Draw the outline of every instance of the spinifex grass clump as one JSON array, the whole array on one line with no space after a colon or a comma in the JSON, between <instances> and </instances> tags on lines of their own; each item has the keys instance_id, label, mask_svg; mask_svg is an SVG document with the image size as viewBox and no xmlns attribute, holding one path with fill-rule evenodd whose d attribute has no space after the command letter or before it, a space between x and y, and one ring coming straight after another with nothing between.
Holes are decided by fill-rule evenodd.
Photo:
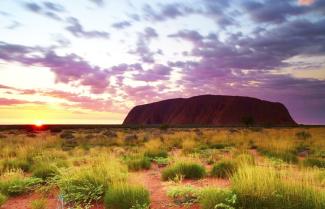
<instances>
[{"instance_id":1,"label":"spinifex grass clump","mask_svg":"<svg viewBox=\"0 0 325 209\"><path fill-rule=\"evenodd\" d=\"M305 182L296 182L287 178L283 179L273 168L264 168L249 166L243 166L235 173L232 179L232 188L238 198L238 204L241 208L250 209L270 208L285 209L320 209L325 208L325 193L317 190L307 183Z\"/></svg>"},{"instance_id":2,"label":"spinifex grass clump","mask_svg":"<svg viewBox=\"0 0 325 209\"><path fill-rule=\"evenodd\" d=\"M321 159L309 157L307 158L303 161L304 166L311 167L325 168L325 159Z\"/></svg>"},{"instance_id":3,"label":"spinifex grass clump","mask_svg":"<svg viewBox=\"0 0 325 209\"><path fill-rule=\"evenodd\" d=\"M48 164L43 163L39 164L36 164L34 170L33 168L32 175L35 177L40 178L44 180L46 180L50 178L52 178L57 175L58 175L58 170L55 166Z\"/></svg>"},{"instance_id":4,"label":"spinifex grass clump","mask_svg":"<svg viewBox=\"0 0 325 209\"><path fill-rule=\"evenodd\" d=\"M6 170L17 169L21 169L21 170L26 172L29 171L32 165L32 162L26 159L22 158L14 158L10 159L5 159L2 164L3 169Z\"/></svg>"},{"instance_id":5,"label":"spinifex grass clump","mask_svg":"<svg viewBox=\"0 0 325 209\"><path fill-rule=\"evenodd\" d=\"M129 169L133 171L137 171L143 169L149 169L151 166L151 160L149 158L142 155L138 155L140 156L130 156L125 159L125 161Z\"/></svg>"},{"instance_id":6,"label":"spinifex grass clump","mask_svg":"<svg viewBox=\"0 0 325 209\"><path fill-rule=\"evenodd\" d=\"M162 171L162 178L164 181L168 180L172 180L176 177L179 176L183 176L184 178L193 179L199 179L205 176L206 172L204 167L201 165L196 163L188 162L182 162L169 166L171 167L168 167Z\"/></svg>"},{"instance_id":7,"label":"spinifex grass clump","mask_svg":"<svg viewBox=\"0 0 325 209\"><path fill-rule=\"evenodd\" d=\"M117 160L109 158L100 158L102 159L95 160L92 165L86 165L82 167L77 168L73 168L66 170L62 170L58 181L58 185L60 189L62 195L65 202L71 202L86 205L92 202L100 200L103 196L105 191L109 186L115 182L118 182L126 180L127 174L126 168L119 164Z\"/></svg>"},{"instance_id":8,"label":"spinifex grass clump","mask_svg":"<svg viewBox=\"0 0 325 209\"><path fill-rule=\"evenodd\" d=\"M8 198L4 195L0 193L0 206L5 203L5 202L7 199Z\"/></svg>"},{"instance_id":9,"label":"spinifex grass clump","mask_svg":"<svg viewBox=\"0 0 325 209\"><path fill-rule=\"evenodd\" d=\"M1 193L8 196L12 196L22 194L26 192L28 192L34 189L38 186L43 182L42 179L38 178L30 177L24 177L24 175L19 171L10 171L8 172L3 174L0 178L0 193Z\"/></svg>"},{"instance_id":10,"label":"spinifex grass clump","mask_svg":"<svg viewBox=\"0 0 325 209\"><path fill-rule=\"evenodd\" d=\"M169 188L167 192L167 196L171 197L176 204L189 204L196 203L200 194L201 190L192 186L187 185L185 186L177 186Z\"/></svg>"},{"instance_id":11,"label":"spinifex grass clump","mask_svg":"<svg viewBox=\"0 0 325 209\"><path fill-rule=\"evenodd\" d=\"M222 189L214 187L208 187L203 189L202 189L199 196L199 202L202 209L233 209L237 208L235 206L237 202L237 195L233 192L230 190L226 189Z\"/></svg>"},{"instance_id":12,"label":"spinifex grass clump","mask_svg":"<svg viewBox=\"0 0 325 209\"><path fill-rule=\"evenodd\" d=\"M104 200L105 206L106 209L124 209L139 208L144 209L149 208L150 201L149 197L149 193L145 188L141 186L131 185L124 183L120 184L117 184L110 186L106 192Z\"/></svg>"},{"instance_id":13,"label":"spinifex grass clump","mask_svg":"<svg viewBox=\"0 0 325 209\"><path fill-rule=\"evenodd\" d=\"M223 160L213 165L211 172L211 176L222 178L227 178L231 176L236 170L237 166L233 161L227 160Z\"/></svg>"}]
</instances>

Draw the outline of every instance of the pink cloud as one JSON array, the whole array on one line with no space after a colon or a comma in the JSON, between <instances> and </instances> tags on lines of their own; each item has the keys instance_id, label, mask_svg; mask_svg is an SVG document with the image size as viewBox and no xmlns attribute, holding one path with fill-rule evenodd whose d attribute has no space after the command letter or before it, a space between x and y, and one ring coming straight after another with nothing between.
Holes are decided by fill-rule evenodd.
<instances>
[{"instance_id":1,"label":"pink cloud","mask_svg":"<svg viewBox=\"0 0 325 209\"><path fill-rule=\"evenodd\" d=\"M307 6L312 4L316 1L314 0L298 0L298 4L300 5Z\"/></svg>"}]
</instances>

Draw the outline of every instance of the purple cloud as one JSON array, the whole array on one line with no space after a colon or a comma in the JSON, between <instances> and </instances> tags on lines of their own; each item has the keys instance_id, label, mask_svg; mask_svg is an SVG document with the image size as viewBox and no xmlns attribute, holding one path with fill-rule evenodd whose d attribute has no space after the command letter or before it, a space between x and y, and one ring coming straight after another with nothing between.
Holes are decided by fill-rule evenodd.
<instances>
[{"instance_id":1,"label":"purple cloud","mask_svg":"<svg viewBox=\"0 0 325 209\"><path fill-rule=\"evenodd\" d=\"M24 6L26 9L34 13L46 16L53 19L58 20L62 20L58 13L61 13L65 11L64 7L62 5L55 3L50 2L46 1L48 2L43 2L43 5L41 5L34 3L25 3Z\"/></svg>"},{"instance_id":2,"label":"purple cloud","mask_svg":"<svg viewBox=\"0 0 325 209\"><path fill-rule=\"evenodd\" d=\"M68 18L68 22L70 25L66 27L66 30L76 37L89 38L101 38L108 39L110 36L110 34L106 32L102 31L95 31L97 30L90 31L86 31L77 19L73 17L69 17L71 18Z\"/></svg>"},{"instance_id":3,"label":"purple cloud","mask_svg":"<svg viewBox=\"0 0 325 209\"><path fill-rule=\"evenodd\" d=\"M10 62L18 62L27 65L35 65L39 66L48 67L51 71L55 73L57 82L68 83L75 81L79 81L81 85L90 86L92 93L103 93L109 85L108 79L109 73L107 70L100 69L99 67L90 65L89 63L80 57L74 54L71 54L63 56L58 56L55 52L48 49L33 47L29 47L21 45L8 44L1 41L0 46L0 59ZM39 55L34 55L36 51Z\"/></svg>"},{"instance_id":4,"label":"purple cloud","mask_svg":"<svg viewBox=\"0 0 325 209\"><path fill-rule=\"evenodd\" d=\"M169 78L170 73L172 69L171 68L164 65L159 64L155 64L152 69L144 71L145 70L141 70L138 74L136 74L132 77L136 80L147 81L145 82L164 80L168 80Z\"/></svg>"},{"instance_id":5,"label":"purple cloud","mask_svg":"<svg viewBox=\"0 0 325 209\"><path fill-rule=\"evenodd\" d=\"M120 21L122 22L117 22L113 24L112 25L113 28L120 29L124 29L131 26L132 24L130 22L126 21Z\"/></svg>"}]
</instances>

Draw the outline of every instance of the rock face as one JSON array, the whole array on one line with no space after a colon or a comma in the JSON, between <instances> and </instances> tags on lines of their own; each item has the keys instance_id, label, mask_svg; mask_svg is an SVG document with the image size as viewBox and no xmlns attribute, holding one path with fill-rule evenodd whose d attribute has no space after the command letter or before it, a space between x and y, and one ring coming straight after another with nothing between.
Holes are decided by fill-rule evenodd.
<instances>
[{"instance_id":1,"label":"rock face","mask_svg":"<svg viewBox=\"0 0 325 209\"><path fill-rule=\"evenodd\" d=\"M202 95L189 98L181 98L165 100L148 104L136 106L129 112L123 123L123 124L128 125L162 124L177 125L218 125L223 126L242 125L250 123L257 125L296 125L296 122L292 118L284 105L280 103L266 101L254 98L235 96L211 95Z\"/></svg>"}]
</instances>

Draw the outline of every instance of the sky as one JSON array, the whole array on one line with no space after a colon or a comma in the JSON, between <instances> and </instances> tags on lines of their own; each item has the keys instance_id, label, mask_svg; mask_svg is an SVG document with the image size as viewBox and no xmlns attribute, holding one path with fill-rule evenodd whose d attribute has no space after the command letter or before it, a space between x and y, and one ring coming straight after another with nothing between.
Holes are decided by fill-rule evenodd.
<instances>
[{"instance_id":1,"label":"sky","mask_svg":"<svg viewBox=\"0 0 325 209\"><path fill-rule=\"evenodd\" d=\"M287 108L296 122L306 124L325 124L325 0L138 0L0 0L0 124L28 124L40 121L47 123L71 123L120 124L132 106L166 99L207 94L248 96L283 103Z\"/></svg>"}]
</instances>

